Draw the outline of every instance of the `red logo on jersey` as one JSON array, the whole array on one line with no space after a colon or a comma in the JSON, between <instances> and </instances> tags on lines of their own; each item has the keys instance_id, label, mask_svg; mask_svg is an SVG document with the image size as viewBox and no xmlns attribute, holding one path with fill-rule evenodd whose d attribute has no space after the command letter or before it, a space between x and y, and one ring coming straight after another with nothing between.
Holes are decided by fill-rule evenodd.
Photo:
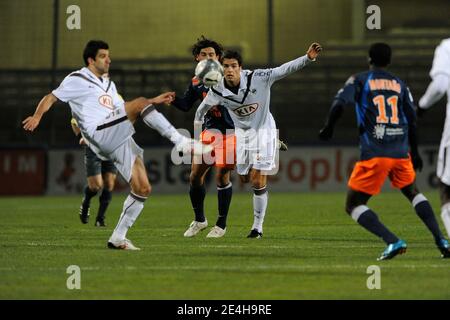
<instances>
[{"instance_id":1,"label":"red logo on jersey","mask_svg":"<svg viewBox=\"0 0 450 320\"><path fill-rule=\"evenodd\" d=\"M99 103L103 106L110 109L113 109L113 104L112 97L108 95L103 95L99 97Z\"/></svg>"},{"instance_id":2,"label":"red logo on jersey","mask_svg":"<svg viewBox=\"0 0 450 320\"><path fill-rule=\"evenodd\" d=\"M200 84L200 80L196 77L193 77L192 80L192 85L194 86L198 86Z\"/></svg>"}]
</instances>

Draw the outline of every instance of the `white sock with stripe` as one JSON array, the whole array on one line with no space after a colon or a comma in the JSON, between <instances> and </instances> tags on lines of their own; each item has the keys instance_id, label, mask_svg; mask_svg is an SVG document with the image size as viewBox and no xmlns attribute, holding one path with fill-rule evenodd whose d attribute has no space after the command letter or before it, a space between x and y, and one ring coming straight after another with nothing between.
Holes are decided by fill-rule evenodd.
<instances>
[{"instance_id":1,"label":"white sock with stripe","mask_svg":"<svg viewBox=\"0 0 450 320\"><path fill-rule=\"evenodd\" d=\"M255 229L262 234L263 230L263 224L268 202L268 193L266 189L266 186L260 189L254 189L253 201L254 213L254 222L251 230Z\"/></svg>"},{"instance_id":2,"label":"white sock with stripe","mask_svg":"<svg viewBox=\"0 0 450 320\"><path fill-rule=\"evenodd\" d=\"M145 197L138 196L132 193L130 193L124 202L123 209L116 227L111 236L109 241L120 241L125 239L127 233L129 228L133 225L140 214L144 206Z\"/></svg>"},{"instance_id":3,"label":"white sock with stripe","mask_svg":"<svg viewBox=\"0 0 450 320\"><path fill-rule=\"evenodd\" d=\"M166 119L164 115L157 111L153 105L149 105L141 112L141 116L145 124L151 128L159 132L162 136L167 138L175 145L179 144L186 138L177 131L170 122Z\"/></svg>"}]
</instances>

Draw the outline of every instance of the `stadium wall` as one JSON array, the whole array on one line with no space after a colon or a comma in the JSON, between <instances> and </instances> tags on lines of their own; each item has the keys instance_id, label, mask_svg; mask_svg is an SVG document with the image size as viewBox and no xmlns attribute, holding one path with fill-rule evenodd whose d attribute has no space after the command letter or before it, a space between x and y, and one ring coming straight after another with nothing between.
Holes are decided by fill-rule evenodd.
<instances>
[{"instance_id":1,"label":"stadium wall","mask_svg":"<svg viewBox=\"0 0 450 320\"><path fill-rule=\"evenodd\" d=\"M345 191L348 177L359 155L357 147L295 147L286 152L281 153L279 171L275 176L270 177L269 182L270 190L276 192L310 192ZM85 184L85 175L83 151L78 149L66 149L48 151L47 189L45 193L51 195L80 193ZM174 165L171 160L171 148L147 148L144 153L145 157L145 162L152 185L154 193L180 193L187 192L190 169L190 165ZM424 170L417 175L418 186L423 190L430 190L437 187L437 181L435 175L435 168L437 159L438 145L420 148L424 161ZM239 181L237 174L233 172L232 177L235 192L250 191L248 185L242 185ZM116 187L115 192L128 192L128 186L121 178ZM208 189L214 189L214 180L210 175L207 180ZM14 179L20 179L20 175L16 177L9 176L10 181L5 184L10 185ZM390 190L389 184L385 183L385 190ZM3 159L0 168L6 168Z\"/></svg>"}]
</instances>

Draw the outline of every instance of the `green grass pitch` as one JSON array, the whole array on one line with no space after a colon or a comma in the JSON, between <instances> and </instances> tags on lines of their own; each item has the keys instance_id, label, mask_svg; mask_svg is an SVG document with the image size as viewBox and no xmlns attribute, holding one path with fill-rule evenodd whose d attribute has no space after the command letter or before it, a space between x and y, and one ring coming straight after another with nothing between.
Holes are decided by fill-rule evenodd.
<instances>
[{"instance_id":1,"label":"green grass pitch","mask_svg":"<svg viewBox=\"0 0 450 320\"><path fill-rule=\"evenodd\" d=\"M249 299L450 299L450 260L441 259L430 235L405 198L399 193L386 193L373 198L369 204L392 231L409 243L408 252L389 261L377 262L377 258L384 248L384 243L361 228L343 210L345 193L270 193L263 239L246 239L253 220L251 194L235 194L231 205L227 233L223 239L205 239L208 229L194 238L186 239L182 235L192 219L191 207L188 195L152 195L135 225L127 235L143 251L131 252L106 249L106 243L117 221L125 195L115 195L107 214L108 227L101 229L92 226L99 198L93 198L90 224L82 226L77 215L81 197L32 197L0 198L0 299ZM66 285L69 265L78 265L81 269L81 290L69 290ZM367 268L372 265L380 266L381 273L381 289L369 290L366 285L368 278ZM205 205L210 227L216 222L216 193L208 192ZM437 192L426 193L438 216L439 205Z\"/></svg>"}]
</instances>

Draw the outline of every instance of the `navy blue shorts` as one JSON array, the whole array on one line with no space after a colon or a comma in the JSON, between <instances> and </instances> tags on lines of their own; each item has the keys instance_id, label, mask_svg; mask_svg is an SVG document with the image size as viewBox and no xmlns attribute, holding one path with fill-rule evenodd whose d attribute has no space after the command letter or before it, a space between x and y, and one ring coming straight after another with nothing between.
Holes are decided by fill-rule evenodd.
<instances>
[{"instance_id":1,"label":"navy blue shorts","mask_svg":"<svg viewBox=\"0 0 450 320\"><path fill-rule=\"evenodd\" d=\"M112 161L106 160L108 161L103 161L99 158L97 156L89 147L85 147L85 165L87 177L89 177L107 173L117 174L117 170Z\"/></svg>"}]
</instances>

